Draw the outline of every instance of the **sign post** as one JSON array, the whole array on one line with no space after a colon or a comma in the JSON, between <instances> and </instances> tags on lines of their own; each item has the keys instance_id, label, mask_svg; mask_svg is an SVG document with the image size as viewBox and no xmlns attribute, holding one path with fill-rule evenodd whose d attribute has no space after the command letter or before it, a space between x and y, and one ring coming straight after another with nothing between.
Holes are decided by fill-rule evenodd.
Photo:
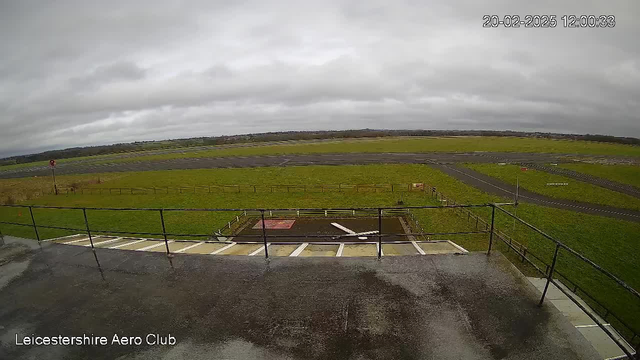
<instances>
[{"instance_id":1,"label":"sign post","mask_svg":"<svg viewBox=\"0 0 640 360\"><path fill-rule=\"evenodd\" d=\"M52 159L51 161L50 159L49 165L52 171L52 175L53 179L54 189L55 195L58 195L58 191L56 183L55 175L55 171L56 161Z\"/></svg>"}]
</instances>

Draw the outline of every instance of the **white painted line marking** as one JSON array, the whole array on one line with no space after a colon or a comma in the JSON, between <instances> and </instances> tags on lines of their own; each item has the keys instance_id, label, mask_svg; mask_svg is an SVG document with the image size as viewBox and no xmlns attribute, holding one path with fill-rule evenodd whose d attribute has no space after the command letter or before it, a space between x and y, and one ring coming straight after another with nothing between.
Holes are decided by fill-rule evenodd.
<instances>
[{"instance_id":1,"label":"white painted line marking","mask_svg":"<svg viewBox=\"0 0 640 360\"><path fill-rule=\"evenodd\" d=\"M237 243L233 242L229 244L228 245L221 248L210 253L210 255L215 255L221 252L230 248L236 244Z\"/></svg>"},{"instance_id":2,"label":"white painted line marking","mask_svg":"<svg viewBox=\"0 0 640 360\"><path fill-rule=\"evenodd\" d=\"M465 254L469 253L468 252L467 250L456 244L449 240L446 240L447 242L461 251Z\"/></svg>"},{"instance_id":3,"label":"white painted line marking","mask_svg":"<svg viewBox=\"0 0 640 360\"><path fill-rule=\"evenodd\" d=\"M71 244L83 241L89 240L89 239L87 236L86 238L75 240L62 243L65 244Z\"/></svg>"},{"instance_id":4,"label":"white painted line marking","mask_svg":"<svg viewBox=\"0 0 640 360\"><path fill-rule=\"evenodd\" d=\"M411 241L412 245L413 245L420 255L426 255L425 251L421 248L418 245L415 241Z\"/></svg>"},{"instance_id":5,"label":"white painted line marking","mask_svg":"<svg viewBox=\"0 0 640 360\"><path fill-rule=\"evenodd\" d=\"M145 239L140 239L142 240L137 240L130 242L122 244L121 244L115 246L107 248L109 249L117 249L123 247L125 247L129 245L133 245L147 240Z\"/></svg>"},{"instance_id":6,"label":"white painted line marking","mask_svg":"<svg viewBox=\"0 0 640 360\"><path fill-rule=\"evenodd\" d=\"M599 327L599 325L595 324L591 324L587 325L577 325L574 327L579 328L586 328ZM610 326L610 324L608 323L604 324L602 325L604 326Z\"/></svg>"},{"instance_id":7,"label":"white painted line marking","mask_svg":"<svg viewBox=\"0 0 640 360\"><path fill-rule=\"evenodd\" d=\"M297 248L288 256L292 257L296 257L299 256L304 249L310 244L308 243L303 243Z\"/></svg>"},{"instance_id":8,"label":"white painted line marking","mask_svg":"<svg viewBox=\"0 0 640 360\"><path fill-rule=\"evenodd\" d=\"M337 223L333 222L330 224L339 229L340 229L349 234L356 234L355 232Z\"/></svg>"},{"instance_id":9,"label":"white painted line marking","mask_svg":"<svg viewBox=\"0 0 640 360\"><path fill-rule=\"evenodd\" d=\"M340 243L339 249L338 250L336 254L336 257L341 257L344 249L345 244L344 243Z\"/></svg>"},{"instance_id":10,"label":"white painted line marking","mask_svg":"<svg viewBox=\"0 0 640 360\"><path fill-rule=\"evenodd\" d=\"M204 242L200 242L193 245L191 245L176 251L173 253L181 253L186 251L187 250L194 248L203 244L204 244Z\"/></svg>"},{"instance_id":11,"label":"white painted line marking","mask_svg":"<svg viewBox=\"0 0 640 360\"><path fill-rule=\"evenodd\" d=\"M262 246L256 250L248 255L249 256L253 256L263 251L264 250L264 246ZM268 243L267 246L267 248L272 244L270 243Z\"/></svg>"},{"instance_id":12,"label":"white painted line marking","mask_svg":"<svg viewBox=\"0 0 640 360\"><path fill-rule=\"evenodd\" d=\"M117 238L104 241L98 242L99 243L95 243L92 245L96 246L103 244L111 243L117 241L121 239L121 237L117 237ZM83 245L85 246L90 247L91 245L92 244L87 244L89 245Z\"/></svg>"},{"instance_id":13,"label":"white painted line marking","mask_svg":"<svg viewBox=\"0 0 640 360\"><path fill-rule=\"evenodd\" d=\"M137 251L144 251L155 248L166 244L165 243L164 241L157 241L159 242L158 244L154 244L149 246L138 249L135 250ZM167 240L167 244L173 242L173 240L169 240L168 242Z\"/></svg>"},{"instance_id":14,"label":"white painted line marking","mask_svg":"<svg viewBox=\"0 0 640 360\"><path fill-rule=\"evenodd\" d=\"M381 256L384 256L384 253L382 249L380 249L380 244L376 243L376 250L379 251Z\"/></svg>"},{"instance_id":15,"label":"white painted line marking","mask_svg":"<svg viewBox=\"0 0 640 360\"><path fill-rule=\"evenodd\" d=\"M48 239L43 240L43 242L53 241L60 240L64 239L78 236L82 236L82 234L73 234L75 235L71 235L60 237Z\"/></svg>"}]
</instances>

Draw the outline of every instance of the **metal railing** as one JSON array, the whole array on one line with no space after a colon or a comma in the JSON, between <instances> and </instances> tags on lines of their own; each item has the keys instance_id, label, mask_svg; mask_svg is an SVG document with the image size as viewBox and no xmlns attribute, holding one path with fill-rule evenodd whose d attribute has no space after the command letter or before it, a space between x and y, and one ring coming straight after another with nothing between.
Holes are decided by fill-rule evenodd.
<instances>
[{"instance_id":1,"label":"metal railing","mask_svg":"<svg viewBox=\"0 0 640 360\"><path fill-rule=\"evenodd\" d=\"M240 184L218 185L202 185L151 187L60 187L57 192L61 195L147 195L178 194L231 193L267 193L290 192L313 192L317 193L334 192L373 192L377 193L382 192L418 192L423 191L423 186L413 186L420 183L407 183L403 184L284 184L262 185Z\"/></svg>"},{"instance_id":2,"label":"metal railing","mask_svg":"<svg viewBox=\"0 0 640 360\"><path fill-rule=\"evenodd\" d=\"M93 241L93 234L98 233L121 234L133 234L151 236L161 236L165 244L167 256L171 257L168 236L209 238L211 234L168 233L166 229L164 216L165 212L232 212L241 214L236 216L234 223L240 222L241 217L260 217L262 226L260 235L232 235L236 237L244 236L255 239L263 245L265 257L269 257L268 248L270 239L288 238L294 241L288 243L312 242L306 239L327 238L327 235L306 234L302 235L279 235L267 234L264 219L271 216L315 216L319 214L327 216L364 215L378 218L378 233L371 236L377 239L377 257L382 258L382 244L387 243L408 243L412 240L390 241L382 238L395 237L442 235L477 234L489 233L487 256L491 253L495 237L528 263L547 280L539 304L543 304L549 285L553 284L579 307L624 351L628 358L633 359L635 355L612 333L598 317L594 315L572 296L558 280L553 277L557 274L568 281L567 277L556 270L558 255L561 251L568 254L585 263L611 280L618 286L631 295L640 303L640 293L613 274L571 248L503 208L502 205L513 205L512 203L478 204L451 204L450 200L447 205L433 206L368 207L356 208L296 208L274 209L250 209L230 208L226 209L204 208L102 208L24 205L0 205L3 207L28 208L31 224L0 221L1 224L32 227L37 240L41 242L38 229L54 229L87 233L96 260L99 264ZM383 233L382 218L422 209L449 209L466 214L468 220L476 216L476 228L480 218L469 210L479 208L491 208L491 216L488 222L483 220L484 228L471 231L433 233L425 232L420 225L417 230L410 233ZM87 210L122 211L140 211L157 212L162 228L162 232L119 231L104 229L91 229L87 216ZM555 247L553 257L550 264L495 228L496 209L536 232L552 243ZM83 216L84 228L74 228L37 224L33 209L81 210ZM623 321L621 316L609 310L599 302L596 302L608 313L603 317L609 316L614 317L628 332L622 334L636 350L640 343L640 336L635 328ZM532 259L532 258L546 266L543 270ZM580 287L570 280L576 293ZM582 293L594 300L584 289L580 289ZM228 228L232 227L233 223L229 221ZM415 219L415 214L408 217Z\"/></svg>"},{"instance_id":3,"label":"metal railing","mask_svg":"<svg viewBox=\"0 0 640 360\"><path fill-rule=\"evenodd\" d=\"M640 306L640 293L613 274L578 252L529 223L513 214L500 206L496 205L492 207L492 229L490 233L489 249L488 254L491 250L492 242L495 233L494 228L495 210L497 209L552 242L554 249L552 261L548 263L531 252L522 252L522 248L518 249L509 241L500 235L496 234L498 239L519 255L540 274L547 279L538 305L542 305L550 284L554 285L594 321L612 340L624 352L628 359L640 359L637 352L640 345L640 335L636 329L630 325L584 290L579 288L575 282L569 280L567 276L560 273L556 270L558 256L561 252L569 254L588 265L611 280L618 286L637 300ZM622 335L631 346L635 346L635 353L629 350L627 346L621 342L613 332L607 328L605 323L588 309L573 296L563 282L553 279L554 275L558 275L574 286L573 293L577 294L578 289L592 301L605 309L604 320L609 316L614 318L618 321L617 327L622 326L624 331ZM544 270L537 265L527 255L546 265Z\"/></svg>"}]
</instances>

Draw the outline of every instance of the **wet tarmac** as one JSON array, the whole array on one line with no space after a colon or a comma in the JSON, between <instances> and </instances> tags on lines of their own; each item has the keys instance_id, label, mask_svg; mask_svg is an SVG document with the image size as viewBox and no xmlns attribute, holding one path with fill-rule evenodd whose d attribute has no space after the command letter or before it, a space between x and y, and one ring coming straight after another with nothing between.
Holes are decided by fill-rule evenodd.
<instances>
[{"instance_id":1,"label":"wet tarmac","mask_svg":"<svg viewBox=\"0 0 640 360\"><path fill-rule=\"evenodd\" d=\"M391 257L380 260L373 258L278 257L268 261L260 257L218 256L176 254L171 261L162 253L101 249L95 249L103 273L98 270L92 251L88 247L45 243L42 250L32 250L22 271L17 271L0 291L0 359L11 359L259 359L597 359L598 355L563 315L552 306L537 307L538 295L534 287L498 252L488 257L484 254ZM114 334L146 338L147 333L175 337L175 345L16 346L16 333L20 337L94 334L112 339ZM8 242L20 241L7 236Z\"/></svg>"},{"instance_id":2,"label":"wet tarmac","mask_svg":"<svg viewBox=\"0 0 640 360\"><path fill-rule=\"evenodd\" d=\"M587 158L591 159L593 156L571 154L520 153L503 153L472 152L468 153L343 153L321 154L298 154L265 156L189 158L151 161L120 162L96 164L79 162L62 163L56 166L56 173L60 175L94 173L187 169L228 168L237 168L279 166L338 165L395 164L421 164L429 162L442 164L471 162L478 163L493 163L498 162L521 163L555 163L570 162L574 159ZM50 169L44 165L34 167L0 171L0 178L14 178L50 175Z\"/></svg>"},{"instance_id":3,"label":"wet tarmac","mask_svg":"<svg viewBox=\"0 0 640 360\"><path fill-rule=\"evenodd\" d=\"M556 198L547 196L520 188L519 193L519 201L521 202L562 209L636 222L640 222L640 211L633 210L589 203ZM515 191L514 186L495 178L465 167L452 165L444 165L432 164L431 166L467 184L475 187L487 193L502 196L508 199L513 199L515 195Z\"/></svg>"}]
</instances>

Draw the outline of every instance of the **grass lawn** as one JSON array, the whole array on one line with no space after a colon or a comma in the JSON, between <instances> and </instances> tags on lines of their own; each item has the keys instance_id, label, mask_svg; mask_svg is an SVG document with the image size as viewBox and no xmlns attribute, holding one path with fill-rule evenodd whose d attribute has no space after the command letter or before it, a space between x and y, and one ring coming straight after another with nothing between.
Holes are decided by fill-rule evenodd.
<instances>
[{"instance_id":1,"label":"grass lawn","mask_svg":"<svg viewBox=\"0 0 640 360\"><path fill-rule=\"evenodd\" d=\"M9 204L26 200L31 200L40 197L45 194L52 193L54 190L52 176L34 177L14 179L0 179L0 204ZM58 189L67 188L74 186L86 186L116 179L122 175L114 172L105 174L97 174L75 175L57 176L56 181Z\"/></svg>"},{"instance_id":2,"label":"grass lawn","mask_svg":"<svg viewBox=\"0 0 640 360\"><path fill-rule=\"evenodd\" d=\"M640 188L640 166L628 165L611 165L595 164L578 163L574 164L558 164L559 167L583 173L588 174L618 182L631 185Z\"/></svg>"},{"instance_id":3,"label":"grass lawn","mask_svg":"<svg viewBox=\"0 0 640 360\"><path fill-rule=\"evenodd\" d=\"M521 171L520 166L514 165L480 164L465 164L466 167L496 178L515 186L518 178L520 187L537 193L561 199L565 199L592 203L636 210L640 210L640 199L627 195L559 175L552 174L532 169L525 171ZM570 185L564 186L548 186L547 183L567 183Z\"/></svg>"},{"instance_id":4,"label":"grass lawn","mask_svg":"<svg viewBox=\"0 0 640 360\"><path fill-rule=\"evenodd\" d=\"M79 160L92 160L92 163L104 163L163 160L180 158L267 155L318 153L386 152L400 153L405 152L462 152L481 151L504 152L539 152L541 148L548 153L566 153L604 155L620 155L640 157L640 147L636 146L582 141L509 137L388 137L390 138L338 139L332 141L316 143L294 142L276 145L270 144L263 145L258 143L248 147L223 147L200 151L191 151L188 147L180 152L154 155L140 151L130 153L138 156L116 159L105 158L115 154L59 160L62 162L69 162ZM0 170L11 169L34 166L47 166L47 162L33 162L35 163L0 166Z\"/></svg>"},{"instance_id":5,"label":"grass lawn","mask_svg":"<svg viewBox=\"0 0 640 360\"><path fill-rule=\"evenodd\" d=\"M424 165L368 165L364 166L322 166L240 169L180 170L156 172L122 173L93 187L132 187L225 184L270 184L404 183L421 181L427 184L436 186L439 191L455 199L459 203L483 203L505 200L481 192L441 172ZM400 193L347 193L293 193L232 193L148 195L92 195L46 196L23 203L33 204L89 207L242 208L351 207L393 206L400 197ZM618 276L636 289L640 288L640 263L636 258L640 224L521 203L517 210L519 216L537 226ZM617 314L623 314L627 323L640 325L640 304L606 279L566 253L561 253L557 269L582 287ZM89 210L88 216L92 229L134 232L162 232L158 212L137 211L121 212ZM234 212L215 213L195 212L165 212L165 219L168 233L210 234L238 214ZM473 230L475 224L467 220L466 215L455 215L452 209L414 210L415 215L427 232L462 231ZM496 227L510 234L534 253L550 262L554 246L546 239L521 225L513 226L513 220L497 211ZM83 229L84 223L81 210L33 209L36 221L41 224ZM488 233L469 236L434 236L433 239L448 238L471 250L483 250L487 248ZM0 217L5 221L31 223L28 209L0 208ZM425 205L439 203L427 193L413 192L402 195L406 205ZM0 225L2 233L34 238L33 230L27 227ZM39 229L43 238L66 235L72 232L50 229ZM520 265L513 253L506 252L503 246L495 245L526 272L526 267ZM481 209L475 212L489 220L490 209Z\"/></svg>"},{"instance_id":6,"label":"grass lawn","mask_svg":"<svg viewBox=\"0 0 640 360\"><path fill-rule=\"evenodd\" d=\"M103 161L109 163L120 162L166 160L179 158L270 155L317 153L351 153L374 152L459 152L480 151L503 152L538 152L542 149L549 153L566 153L612 155L640 156L640 147L625 145L565 140L505 137L412 137L408 138L390 138L355 140L346 140L334 142L321 143L257 146L242 148L219 149L193 152L177 153L135 157Z\"/></svg>"}]
</instances>

